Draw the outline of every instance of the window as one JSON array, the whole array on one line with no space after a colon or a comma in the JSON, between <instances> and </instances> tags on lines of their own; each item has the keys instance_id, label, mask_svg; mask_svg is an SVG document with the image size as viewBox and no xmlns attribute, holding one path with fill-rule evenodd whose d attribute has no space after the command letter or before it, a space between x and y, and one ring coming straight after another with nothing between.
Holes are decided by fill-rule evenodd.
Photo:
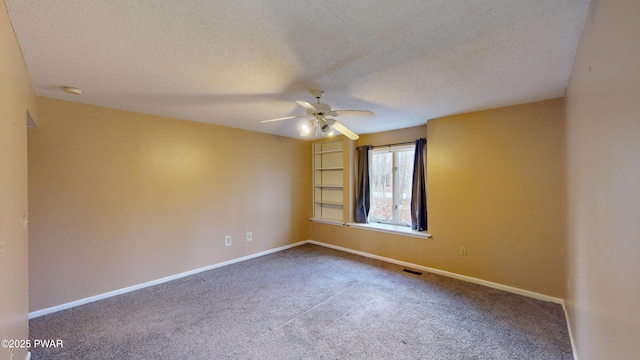
<instances>
[{"instance_id":1,"label":"window","mask_svg":"<svg viewBox=\"0 0 640 360\"><path fill-rule=\"evenodd\" d=\"M373 222L407 226L411 226L411 196L413 172L413 166L415 146L400 146L370 150L369 172L370 178L371 207L369 213L369 222Z\"/></svg>"}]
</instances>

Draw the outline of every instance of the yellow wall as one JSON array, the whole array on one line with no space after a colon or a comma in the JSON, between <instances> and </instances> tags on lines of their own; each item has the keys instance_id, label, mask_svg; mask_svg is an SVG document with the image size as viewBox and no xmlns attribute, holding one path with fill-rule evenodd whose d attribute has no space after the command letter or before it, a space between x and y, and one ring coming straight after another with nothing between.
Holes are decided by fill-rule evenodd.
<instances>
[{"instance_id":1,"label":"yellow wall","mask_svg":"<svg viewBox=\"0 0 640 360\"><path fill-rule=\"evenodd\" d=\"M427 136L427 178L429 231L434 239L423 239L346 227L312 223L310 227L311 239L369 253L490 281L550 296L563 298L566 291L566 249L563 192L564 180L564 142L563 99L552 100L430 120L426 126L391 132L363 136L359 145L369 142L373 145L408 141ZM459 255L459 246L467 246L468 256Z\"/></svg>"},{"instance_id":2,"label":"yellow wall","mask_svg":"<svg viewBox=\"0 0 640 360\"><path fill-rule=\"evenodd\" d=\"M26 114L28 110L35 119L36 115L36 97L7 13L4 2L0 2L0 244L0 264L0 339L28 339L28 239L27 232L23 227L23 216L27 214L27 143ZM26 358L26 349L15 349L15 359L22 359ZM8 359L10 349L0 348L0 359Z\"/></svg>"},{"instance_id":3,"label":"yellow wall","mask_svg":"<svg viewBox=\"0 0 640 360\"><path fill-rule=\"evenodd\" d=\"M297 242L308 238L308 220L311 215L311 185L310 152L307 142L282 137L38 97L39 127L29 130L29 204L32 210L30 237L30 310L34 311ZM233 246L224 246L224 235L233 236ZM244 235L248 231L253 232L253 241L247 242Z\"/></svg>"},{"instance_id":4,"label":"yellow wall","mask_svg":"<svg viewBox=\"0 0 640 360\"><path fill-rule=\"evenodd\" d=\"M407 142L412 142L419 138L426 138L427 134L427 126L425 125L402 129L363 135L358 139L358 146L366 145L370 145L374 146Z\"/></svg>"},{"instance_id":5,"label":"yellow wall","mask_svg":"<svg viewBox=\"0 0 640 360\"><path fill-rule=\"evenodd\" d=\"M569 267L570 286L567 301L570 324L580 360L599 359L637 359L640 355L640 72L640 2L636 0L599 1L593 0L580 42L566 97L567 129L567 156Z\"/></svg>"}]
</instances>

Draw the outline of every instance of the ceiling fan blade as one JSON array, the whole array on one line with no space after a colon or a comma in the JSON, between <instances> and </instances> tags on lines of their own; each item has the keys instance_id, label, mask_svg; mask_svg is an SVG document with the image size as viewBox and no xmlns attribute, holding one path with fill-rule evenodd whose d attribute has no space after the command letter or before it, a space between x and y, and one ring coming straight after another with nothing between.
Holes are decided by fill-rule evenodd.
<instances>
[{"instance_id":1,"label":"ceiling fan blade","mask_svg":"<svg viewBox=\"0 0 640 360\"><path fill-rule=\"evenodd\" d=\"M333 116L373 116L374 114L373 112L364 110L335 110L329 112L328 115Z\"/></svg>"},{"instance_id":2,"label":"ceiling fan blade","mask_svg":"<svg viewBox=\"0 0 640 360\"><path fill-rule=\"evenodd\" d=\"M330 127L332 127L347 137L352 140L358 140L359 136L353 132L337 121L334 120Z\"/></svg>"},{"instance_id":3,"label":"ceiling fan blade","mask_svg":"<svg viewBox=\"0 0 640 360\"><path fill-rule=\"evenodd\" d=\"M317 111L316 107L309 103L305 101L297 100L296 103L301 106L308 110L309 110L315 113Z\"/></svg>"},{"instance_id":4,"label":"ceiling fan blade","mask_svg":"<svg viewBox=\"0 0 640 360\"><path fill-rule=\"evenodd\" d=\"M300 115L298 116L290 116L278 118L265 120L260 121L260 123L264 123L280 121L285 120L296 118L298 118L309 117L306 115Z\"/></svg>"}]
</instances>

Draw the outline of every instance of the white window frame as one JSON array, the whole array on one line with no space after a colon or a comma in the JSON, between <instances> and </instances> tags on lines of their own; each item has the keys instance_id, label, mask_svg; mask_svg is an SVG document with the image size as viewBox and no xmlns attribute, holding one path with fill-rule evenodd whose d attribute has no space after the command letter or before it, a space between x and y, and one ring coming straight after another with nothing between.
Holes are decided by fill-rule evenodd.
<instances>
[{"instance_id":1,"label":"white window frame","mask_svg":"<svg viewBox=\"0 0 640 360\"><path fill-rule=\"evenodd\" d=\"M400 223L399 215L400 211L399 207L401 203L399 184L398 163L398 152L412 151L415 157L415 145L399 145L395 146L390 146L385 148L373 149L369 152L369 176L372 177L373 166L372 168L374 154L379 153L385 153L392 152L392 180L393 184L392 193L392 222L372 221L368 219L370 222L383 224L387 224L395 226L411 227L411 224Z\"/></svg>"}]
</instances>

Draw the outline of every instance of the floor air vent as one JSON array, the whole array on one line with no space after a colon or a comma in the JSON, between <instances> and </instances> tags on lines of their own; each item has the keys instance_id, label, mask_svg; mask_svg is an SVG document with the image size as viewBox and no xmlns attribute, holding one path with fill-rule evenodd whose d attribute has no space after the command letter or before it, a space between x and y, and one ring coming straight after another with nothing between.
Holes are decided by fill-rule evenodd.
<instances>
[{"instance_id":1,"label":"floor air vent","mask_svg":"<svg viewBox=\"0 0 640 360\"><path fill-rule=\"evenodd\" d=\"M409 273L416 275L422 275L422 272L417 271L408 269L405 268L403 271Z\"/></svg>"}]
</instances>

